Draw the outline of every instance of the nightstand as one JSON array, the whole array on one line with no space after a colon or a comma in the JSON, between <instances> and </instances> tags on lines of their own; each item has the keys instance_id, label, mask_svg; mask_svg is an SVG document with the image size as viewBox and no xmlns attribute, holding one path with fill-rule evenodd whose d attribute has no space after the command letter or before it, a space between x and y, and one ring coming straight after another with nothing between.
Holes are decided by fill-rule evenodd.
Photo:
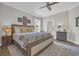
<instances>
[{"instance_id":1,"label":"nightstand","mask_svg":"<svg viewBox=\"0 0 79 59\"><path fill-rule=\"evenodd\" d=\"M8 35L6 36L2 36L2 46L6 46L12 44L12 36Z\"/></svg>"}]
</instances>

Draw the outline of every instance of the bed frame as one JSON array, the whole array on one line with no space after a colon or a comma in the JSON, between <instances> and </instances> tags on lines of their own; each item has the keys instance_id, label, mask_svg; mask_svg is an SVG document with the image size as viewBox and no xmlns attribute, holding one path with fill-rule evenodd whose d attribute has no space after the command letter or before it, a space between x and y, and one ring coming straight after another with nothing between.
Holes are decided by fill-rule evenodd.
<instances>
[{"instance_id":1,"label":"bed frame","mask_svg":"<svg viewBox=\"0 0 79 59\"><path fill-rule=\"evenodd\" d=\"M32 43L28 43L26 49L21 48L21 47L14 39L13 41L13 45L14 43L17 47L18 48L19 48L23 54L24 55L29 56L38 55L44 50L51 44L53 43L53 36L51 36L47 38L43 38L43 40L41 39ZM12 28L11 34L13 38L13 34L15 33L14 27L16 26L17 28L17 26L24 27L32 27L34 30L34 26L28 26L20 25L12 24L11 28ZM43 47L43 45L44 45L44 46Z\"/></svg>"}]
</instances>

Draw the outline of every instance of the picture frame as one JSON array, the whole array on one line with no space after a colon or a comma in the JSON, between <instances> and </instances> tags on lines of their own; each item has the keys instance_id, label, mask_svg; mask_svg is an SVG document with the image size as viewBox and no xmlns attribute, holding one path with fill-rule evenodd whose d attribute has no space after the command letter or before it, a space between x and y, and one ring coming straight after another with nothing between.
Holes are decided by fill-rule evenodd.
<instances>
[{"instance_id":1,"label":"picture frame","mask_svg":"<svg viewBox=\"0 0 79 59\"><path fill-rule=\"evenodd\" d=\"M19 17L18 18L18 22L23 22L23 19Z\"/></svg>"},{"instance_id":2,"label":"picture frame","mask_svg":"<svg viewBox=\"0 0 79 59\"><path fill-rule=\"evenodd\" d=\"M27 21L23 21L23 25L27 25Z\"/></svg>"},{"instance_id":3,"label":"picture frame","mask_svg":"<svg viewBox=\"0 0 79 59\"><path fill-rule=\"evenodd\" d=\"M23 20L27 20L27 17L25 16L23 16Z\"/></svg>"},{"instance_id":4,"label":"picture frame","mask_svg":"<svg viewBox=\"0 0 79 59\"><path fill-rule=\"evenodd\" d=\"M79 17L76 17L76 27L79 27Z\"/></svg>"},{"instance_id":5,"label":"picture frame","mask_svg":"<svg viewBox=\"0 0 79 59\"><path fill-rule=\"evenodd\" d=\"M27 20L27 23L31 23L31 20Z\"/></svg>"},{"instance_id":6,"label":"picture frame","mask_svg":"<svg viewBox=\"0 0 79 59\"><path fill-rule=\"evenodd\" d=\"M27 17L25 16L22 17L24 18L18 17L18 22L22 22L24 24L22 25L27 25L27 23L31 23L31 20L27 19Z\"/></svg>"}]
</instances>

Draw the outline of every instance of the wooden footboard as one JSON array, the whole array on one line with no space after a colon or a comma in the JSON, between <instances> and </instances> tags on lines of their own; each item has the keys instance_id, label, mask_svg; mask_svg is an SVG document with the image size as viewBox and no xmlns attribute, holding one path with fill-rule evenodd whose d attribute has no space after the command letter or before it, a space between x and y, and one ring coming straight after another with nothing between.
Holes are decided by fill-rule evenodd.
<instances>
[{"instance_id":1,"label":"wooden footboard","mask_svg":"<svg viewBox=\"0 0 79 59\"><path fill-rule=\"evenodd\" d=\"M35 42L31 43L27 45L26 49L21 48L21 47L18 43L14 41L14 43L20 50L24 55L28 56L32 56L37 55L42 51L45 49L47 48L45 47L48 47L52 42L53 44L53 36L50 36L52 37L42 39Z\"/></svg>"},{"instance_id":2,"label":"wooden footboard","mask_svg":"<svg viewBox=\"0 0 79 59\"><path fill-rule=\"evenodd\" d=\"M46 47L48 47L52 42L53 44L52 38L50 38L50 39L43 42L31 48L31 56L40 54L42 51L46 49Z\"/></svg>"}]
</instances>

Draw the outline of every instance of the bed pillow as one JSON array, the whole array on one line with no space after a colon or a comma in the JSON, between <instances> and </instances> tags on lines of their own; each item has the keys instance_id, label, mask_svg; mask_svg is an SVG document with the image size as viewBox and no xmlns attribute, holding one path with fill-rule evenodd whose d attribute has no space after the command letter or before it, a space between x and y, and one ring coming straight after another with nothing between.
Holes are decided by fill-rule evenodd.
<instances>
[{"instance_id":1,"label":"bed pillow","mask_svg":"<svg viewBox=\"0 0 79 59\"><path fill-rule=\"evenodd\" d=\"M17 26L15 29L15 33L20 33L20 30Z\"/></svg>"},{"instance_id":2,"label":"bed pillow","mask_svg":"<svg viewBox=\"0 0 79 59\"><path fill-rule=\"evenodd\" d=\"M27 32L27 28L24 27L20 29L20 33L26 33Z\"/></svg>"}]
</instances>

